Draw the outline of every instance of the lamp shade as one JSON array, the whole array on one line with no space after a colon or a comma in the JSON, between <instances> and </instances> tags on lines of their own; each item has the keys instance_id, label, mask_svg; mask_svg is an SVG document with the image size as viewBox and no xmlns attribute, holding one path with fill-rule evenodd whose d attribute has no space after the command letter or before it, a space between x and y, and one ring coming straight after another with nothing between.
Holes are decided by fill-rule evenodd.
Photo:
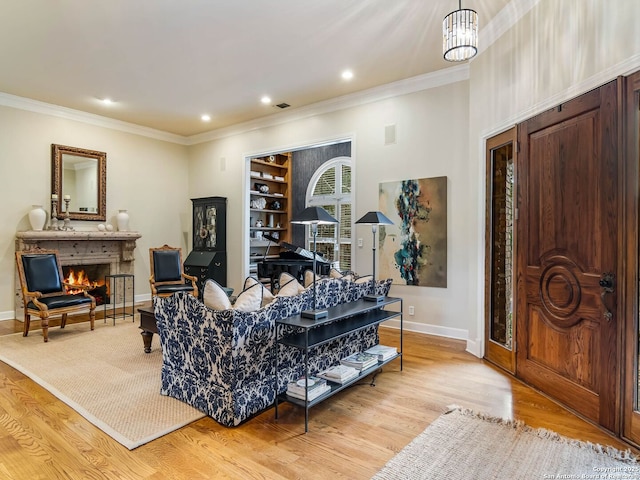
<instances>
[{"instance_id":1,"label":"lamp shade","mask_svg":"<svg viewBox=\"0 0 640 480\"><path fill-rule=\"evenodd\" d=\"M308 225L315 224L327 224L338 223L338 220L329 214L323 207L312 206L306 208L292 219L290 222L296 224L304 224Z\"/></svg>"},{"instance_id":2,"label":"lamp shade","mask_svg":"<svg viewBox=\"0 0 640 480\"><path fill-rule=\"evenodd\" d=\"M443 21L443 55L445 60L454 62L467 60L475 56L477 52L478 30L478 15L474 10L461 8L461 0L459 0L459 9L446 16Z\"/></svg>"},{"instance_id":3,"label":"lamp shade","mask_svg":"<svg viewBox=\"0 0 640 480\"><path fill-rule=\"evenodd\" d=\"M371 211L366 213L366 214L354 223L359 224L384 225L391 225L394 223L382 213L378 211Z\"/></svg>"}]
</instances>

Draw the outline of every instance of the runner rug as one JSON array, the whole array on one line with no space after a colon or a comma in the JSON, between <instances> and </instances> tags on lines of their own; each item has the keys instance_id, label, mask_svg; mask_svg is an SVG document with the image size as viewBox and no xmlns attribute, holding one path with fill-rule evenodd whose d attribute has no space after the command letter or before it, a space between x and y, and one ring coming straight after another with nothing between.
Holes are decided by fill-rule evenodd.
<instances>
[{"instance_id":1,"label":"runner rug","mask_svg":"<svg viewBox=\"0 0 640 480\"><path fill-rule=\"evenodd\" d=\"M201 418L204 414L184 403L170 397L160 395L162 355L158 337L154 335L152 352L145 355L137 315L133 323L130 318L118 319L115 327L110 319L106 324L96 319L94 331L90 331L89 323L71 324L62 329L55 327L49 328L49 341L45 344L40 331L34 330L25 338L21 333L0 337L0 360L21 372L43 387L121 444L130 450Z\"/></svg>"},{"instance_id":2,"label":"runner rug","mask_svg":"<svg viewBox=\"0 0 640 480\"><path fill-rule=\"evenodd\" d=\"M548 430L531 428L518 421L511 421L476 413L453 405L449 411L437 419L423 432L393 458L374 476L373 480L405 480L426 479L435 480L472 479L476 480L501 479L640 479L640 465L630 452L624 452L611 448L566 438Z\"/></svg>"}]
</instances>

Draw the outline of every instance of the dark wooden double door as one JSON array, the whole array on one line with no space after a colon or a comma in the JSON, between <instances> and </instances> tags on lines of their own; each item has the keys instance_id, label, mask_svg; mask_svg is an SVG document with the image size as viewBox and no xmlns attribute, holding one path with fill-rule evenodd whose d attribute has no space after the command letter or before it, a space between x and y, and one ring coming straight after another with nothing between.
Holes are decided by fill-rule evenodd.
<instances>
[{"instance_id":1,"label":"dark wooden double door","mask_svg":"<svg viewBox=\"0 0 640 480\"><path fill-rule=\"evenodd\" d=\"M621 172L623 167L618 127L618 82L614 81L518 125L519 154L517 162L518 172L516 286L517 291L516 318L516 375L583 415L613 432L619 432L619 370L620 348L618 337L618 311L619 247L621 243Z\"/></svg>"}]
</instances>

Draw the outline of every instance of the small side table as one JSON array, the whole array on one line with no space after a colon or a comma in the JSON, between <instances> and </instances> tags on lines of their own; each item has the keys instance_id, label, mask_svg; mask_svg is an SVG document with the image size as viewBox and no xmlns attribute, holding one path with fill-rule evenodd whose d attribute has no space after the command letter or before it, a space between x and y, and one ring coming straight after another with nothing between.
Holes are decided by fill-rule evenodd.
<instances>
[{"instance_id":1,"label":"small side table","mask_svg":"<svg viewBox=\"0 0 640 480\"><path fill-rule=\"evenodd\" d=\"M131 316L134 322L134 310L135 296L134 292L135 288L135 279L133 274L128 274L122 273L120 274L109 274L105 275L105 284L108 286L110 294L110 304L113 306L110 314L107 313L107 302L104 303L104 322L106 323L106 318L113 318L113 324L115 325L116 318L120 315L116 315L116 308L119 303L118 301L121 297L122 311L122 318L129 316ZM130 293L131 306L130 311L127 311L127 287L130 282ZM119 298L118 293L118 284L121 284L122 290Z\"/></svg>"}]
</instances>

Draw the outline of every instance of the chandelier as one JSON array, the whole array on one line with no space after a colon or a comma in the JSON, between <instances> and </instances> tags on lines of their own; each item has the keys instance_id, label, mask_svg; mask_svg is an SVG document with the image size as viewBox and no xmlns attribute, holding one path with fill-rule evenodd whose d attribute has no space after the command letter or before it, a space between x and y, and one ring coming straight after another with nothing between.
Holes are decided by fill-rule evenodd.
<instances>
[{"instance_id":1,"label":"chandelier","mask_svg":"<svg viewBox=\"0 0 640 480\"><path fill-rule=\"evenodd\" d=\"M476 11L469 9L461 9L461 0L459 0L459 9L448 14L443 21L443 54L445 60L455 62L468 60L476 55L477 51L478 27L478 16Z\"/></svg>"}]
</instances>

